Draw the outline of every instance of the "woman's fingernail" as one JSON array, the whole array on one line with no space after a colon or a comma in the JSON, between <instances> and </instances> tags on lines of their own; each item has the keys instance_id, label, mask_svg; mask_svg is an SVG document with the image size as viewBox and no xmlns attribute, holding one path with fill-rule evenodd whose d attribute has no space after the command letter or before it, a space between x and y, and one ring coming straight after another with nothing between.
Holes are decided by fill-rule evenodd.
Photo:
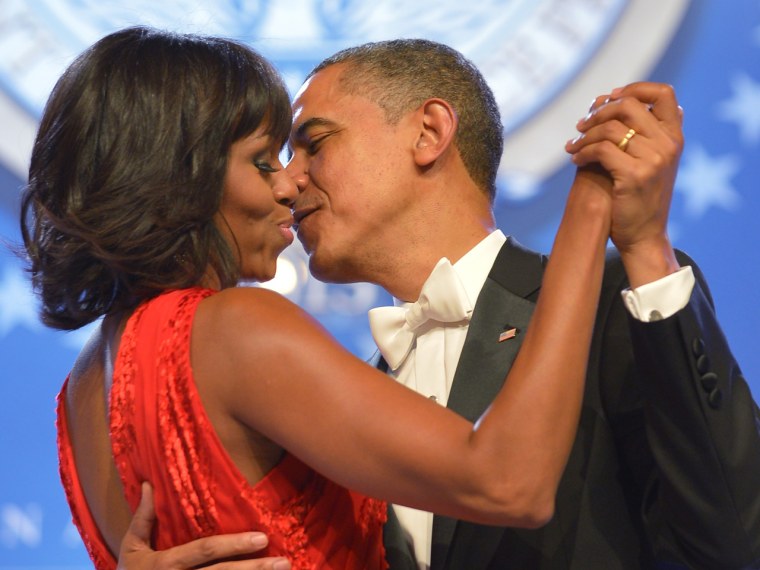
<instances>
[{"instance_id":1,"label":"woman's fingernail","mask_svg":"<svg viewBox=\"0 0 760 570\"><path fill-rule=\"evenodd\" d=\"M274 562L272 566L273 570L289 570L291 569L291 565L289 561L285 559L281 559Z\"/></svg>"},{"instance_id":2,"label":"woman's fingernail","mask_svg":"<svg viewBox=\"0 0 760 570\"><path fill-rule=\"evenodd\" d=\"M267 536L263 533L252 533L250 538L252 543L254 547L259 548L263 548L267 546L268 540Z\"/></svg>"}]
</instances>

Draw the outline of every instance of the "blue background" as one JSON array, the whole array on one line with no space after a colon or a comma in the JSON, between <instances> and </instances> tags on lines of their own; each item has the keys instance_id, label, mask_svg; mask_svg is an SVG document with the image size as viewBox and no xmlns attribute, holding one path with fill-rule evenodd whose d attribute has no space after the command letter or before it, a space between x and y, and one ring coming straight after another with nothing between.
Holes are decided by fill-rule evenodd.
<instances>
[{"instance_id":1,"label":"blue background","mask_svg":"<svg viewBox=\"0 0 760 570\"><path fill-rule=\"evenodd\" d=\"M674 84L685 113L686 144L672 205L671 235L675 244L697 260L708 278L724 330L755 395L760 394L760 355L756 332L760 322L757 286L760 276L757 248L760 199L756 184L760 174L760 4L757 0L693 0L677 33L648 79ZM17 259L5 247L0 252L0 350L2 369L0 392L0 569L89 567L88 560L70 521L57 473L54 422L54 398L82 342L84 333L60 333L47 330L36 322L33 303ZM388 296L375 288L328 286L311 281L293 299L309 309L353 352L364 358L371 356L372 348L363 313L367 307L388 302ZM573 170L567 165L541 181L540 190L533 198L518 200L503 195L496 204L500 227L534 249L549 250ZM6 205L0 208L0 236L10 243L18 238L13 199L23 181L0 165L0 190ZM547 133L551 144L563 143L555 133Z\"/></svg>"}]
</instances>

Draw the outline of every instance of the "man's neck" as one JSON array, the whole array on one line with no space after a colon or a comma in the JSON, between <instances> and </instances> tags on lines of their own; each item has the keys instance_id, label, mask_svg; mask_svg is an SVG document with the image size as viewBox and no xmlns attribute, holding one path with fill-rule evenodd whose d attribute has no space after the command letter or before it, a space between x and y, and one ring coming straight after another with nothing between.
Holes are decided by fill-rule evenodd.
<instances>
[{"instance_id":1,"label":"man's neck","mask_svg":"<svg viewBox=\"0 0 760 570\"><path fill-rule=\"evenodd\" d=\"M423 285L440 259L446 256L453 265L490 234L494 227L480 228L476 231L453 240L448 239L442 240L432 247L428 248L424 251L415 250L412 256L399 257L396 266L391 270L384 272L376 282L395 298L404 301L412 302L417 300ZM433 246L434 237L429 240Z\"/></svg>"}]
</instances>

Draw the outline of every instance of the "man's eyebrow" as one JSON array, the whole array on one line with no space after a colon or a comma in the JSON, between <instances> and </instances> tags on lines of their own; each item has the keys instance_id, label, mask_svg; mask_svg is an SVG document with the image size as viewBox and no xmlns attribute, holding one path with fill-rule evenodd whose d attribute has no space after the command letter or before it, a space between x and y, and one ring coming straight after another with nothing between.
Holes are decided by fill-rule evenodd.
<instances>
[{"instance_id":1,"label":"man's eyebrow","mask_svg":"<svg viewBox=\"0 0 760 570\"><path fill-rule=\"evenodd\" d=\"M322 126L335 126L334 122L328 119L319 117L313 117L298 125L294 133L294 138L298 140L304 139L309 129Z\"/></svg>"}]
</instances>

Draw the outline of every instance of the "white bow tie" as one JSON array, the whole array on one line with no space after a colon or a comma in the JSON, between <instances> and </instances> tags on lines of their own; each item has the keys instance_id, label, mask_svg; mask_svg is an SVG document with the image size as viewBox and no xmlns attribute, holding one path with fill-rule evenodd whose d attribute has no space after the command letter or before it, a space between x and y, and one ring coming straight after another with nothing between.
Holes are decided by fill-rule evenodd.
<instances>
[{"instance_id":1,"label":"white bow tie","mask_svg":"<svg viewBox=\"0 0 760 570\"><path fill-rule=\"evenodd\" d=\"M406 358L413 346L417 328L429 321L436 321L442 323L454 323L469 320L472 313L472 305L459 277L448 259L443 257L437 264L423 286L419 298L416 302L397 307L380 307L372 309L368 312L370 328L374 339L386 361L392 370L396 370Z\"/></svg>"}]
</instances>

